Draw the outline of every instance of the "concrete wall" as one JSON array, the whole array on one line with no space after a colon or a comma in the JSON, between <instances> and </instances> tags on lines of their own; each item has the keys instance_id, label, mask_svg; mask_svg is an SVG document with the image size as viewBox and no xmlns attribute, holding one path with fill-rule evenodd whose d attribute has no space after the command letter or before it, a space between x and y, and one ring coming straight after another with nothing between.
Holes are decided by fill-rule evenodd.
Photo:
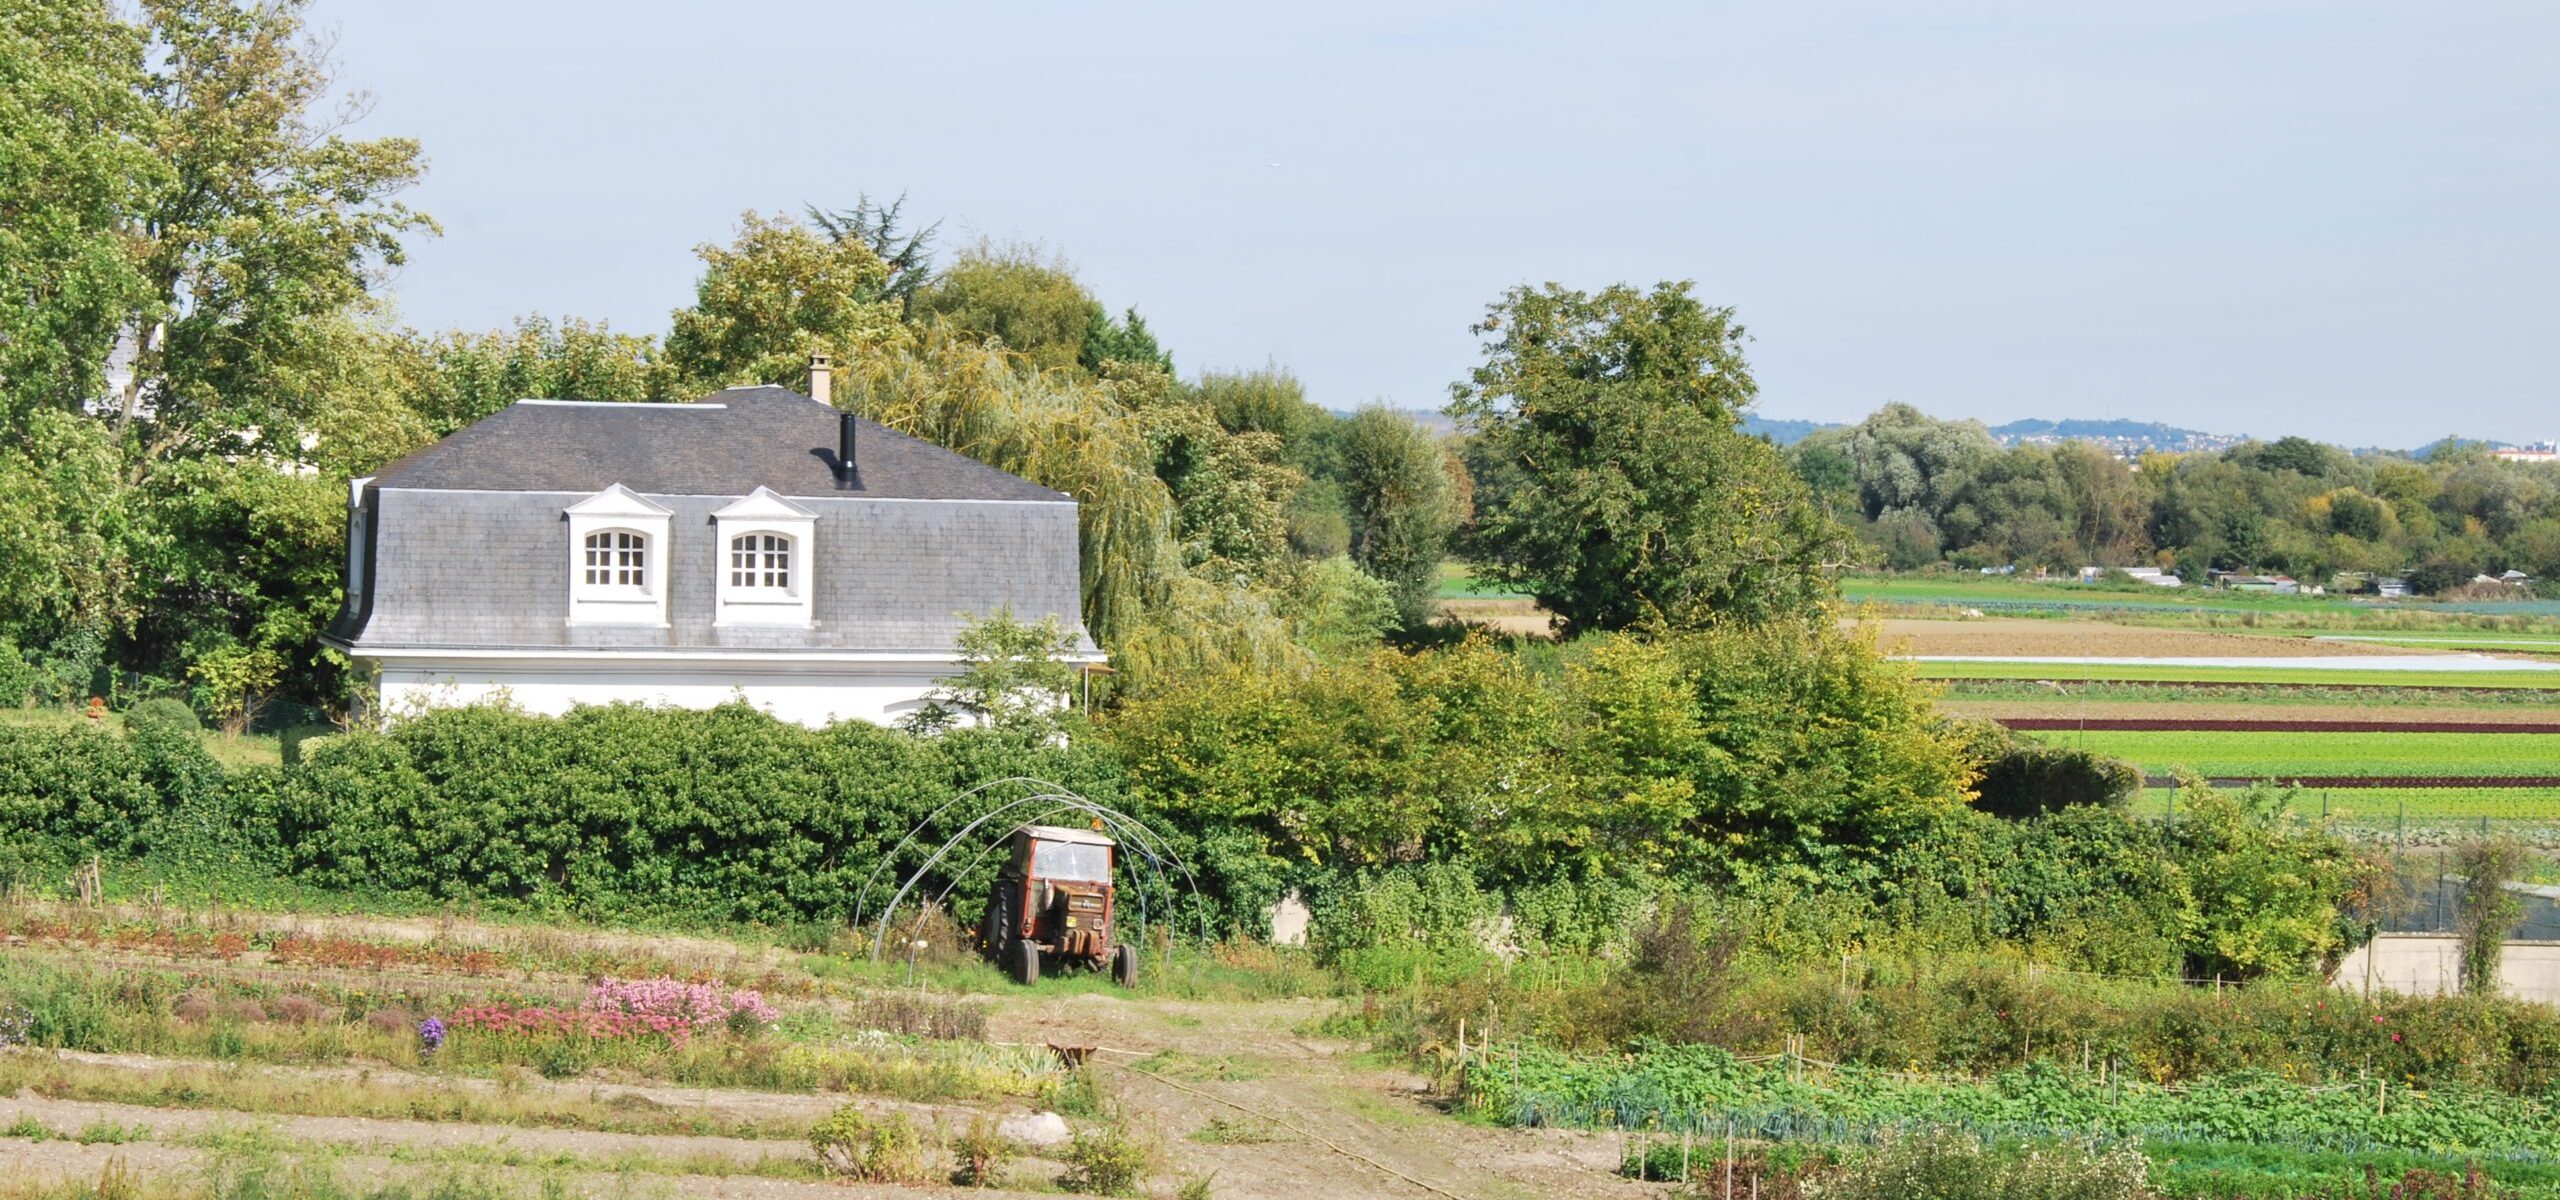
<instances>
[{"instance_id":1,"label":"concrete wall","mask_svg":"<svg viewBox=\"0 0 2560 1200\"><path fill-rule=\"evenodd\" d=\"M2383 934L2344 959L2334 978L2338 987L2358 993L2446 994L2460 991L2460 951L2458 938L2444 934ZM2500 969L2500 989L2516 998L2560 1004L2560 942L2512 941L2507 943Z\"/></svg>"}]
</instances>

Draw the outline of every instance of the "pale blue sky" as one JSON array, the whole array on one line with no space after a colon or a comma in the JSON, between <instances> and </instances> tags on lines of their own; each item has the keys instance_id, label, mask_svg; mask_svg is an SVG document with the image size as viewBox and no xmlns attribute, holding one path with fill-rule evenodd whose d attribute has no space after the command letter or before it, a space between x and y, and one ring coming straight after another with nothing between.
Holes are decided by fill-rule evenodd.
<instances>
[{"instance_id":1,"label":"pale blue sky","mask_svg":"<svg viewBox=\"0 0 2560 1200\"><path fill-rule=\"evenodd\" d=\"M944 241L1034 238L1066 256L1107 305L1137 304L1188 371L1277 361L1296 369L1322 404L1436 407L1477 357L1468 325L1509 284L1694 278L1704 298L1740 309L1768 416L1848 420L1897 398L1948 416L2138 417L2221 431L2410 446L2451 431L2514 440L2560 436L2560 393L2547 366L2560 315L2560 5L2362 3L1584 5L591 3L317 0L313 21L337 31L343 78L378 100L362 131L420 136L432 165L414 200L446 224L395 282L404 318L423 328L499 326L519 313L577 314L652 333L691 295L697 242L728 239L738 215L908 192L911 213L945 218Z\"/></svg>"}]
</instances>

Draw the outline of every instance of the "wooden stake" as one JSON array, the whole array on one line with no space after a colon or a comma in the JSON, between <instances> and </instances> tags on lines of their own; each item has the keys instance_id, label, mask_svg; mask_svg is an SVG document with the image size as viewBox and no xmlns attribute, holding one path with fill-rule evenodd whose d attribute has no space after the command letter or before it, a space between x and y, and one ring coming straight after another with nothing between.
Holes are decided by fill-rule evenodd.
<instances>
[{"instance_id":1,"label":"wooden stake","mask_svg":"<svg viewBox=\"0 0 2560 1200\"><path fill-rule=\"evenodd\" d=\"M1725 1146L1723 1196L1725 1200L1732 1200L1733 1183L1734 1131L1733 1122L1729 1119Z\"/></svg>"}]
</instances>

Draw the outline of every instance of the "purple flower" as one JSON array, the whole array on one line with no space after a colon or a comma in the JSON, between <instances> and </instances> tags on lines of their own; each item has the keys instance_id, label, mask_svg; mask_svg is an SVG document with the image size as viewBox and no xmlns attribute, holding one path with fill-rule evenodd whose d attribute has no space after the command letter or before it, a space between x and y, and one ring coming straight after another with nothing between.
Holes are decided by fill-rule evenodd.
<instances>
[{"instance_id":1,"label":"purple flower","mask_svg":"<svg viewBox=\"0 0 2560 1200\"><path fill-rule=\"evenodd\" d=\"M424 1051L431 1054L441 1046L445 1040L446 1030L445 1024L439 1018L429 1017L420 1024L418 1031Z\"/></svg>"}]
</instances>

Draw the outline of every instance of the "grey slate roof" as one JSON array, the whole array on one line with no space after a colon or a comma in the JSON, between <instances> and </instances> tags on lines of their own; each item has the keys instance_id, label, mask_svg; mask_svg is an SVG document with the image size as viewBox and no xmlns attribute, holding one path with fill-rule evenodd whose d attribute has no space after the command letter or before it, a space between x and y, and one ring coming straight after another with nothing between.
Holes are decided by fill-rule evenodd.
<instances>
[{"instance_id":1,"label":"grey slate roof","mask_svg":"<svg viewBox=\"0 0 2560 1200\"><path fill-rule=\"evenodd\" d=\"M763 485L785 496L832 496L908 499L1065 501L1060 493L867 420L858 420L853 486L839 488L834 469L838 434L838 410L778 386L731 388L683 405L520 401L380 471L373 480L377 488L593 493L617 482L641 494L742 496Z\"/></svg>"},{"instance_id":2,"label":"grey slate roof","mask_svg":"<svg viewBox=\"0 0 2560 1200\"><path fill-rule=\"evenodd\" d=\"M1009 608L1024 621L1055 615L1090 650L1081 625L1077 509L1069 497L865 421L858 436L859 487L837 488L833 478L836 411L781 388L723 391L696 405L572 405L519 403L377 474L354 514L363 572L329 634L359 653L409 649L578 650L612 648L688 651L948 651L966 618ZM617 482L670 510L666 545L656 547L653 567L668 597L666 626L568 626L571 562L565 508ZM817 515L799 570L807 571L815 623L809 628L718 625L715 590L723 554L713 513L761 485Z\"/></svg>"}]
</instances>

